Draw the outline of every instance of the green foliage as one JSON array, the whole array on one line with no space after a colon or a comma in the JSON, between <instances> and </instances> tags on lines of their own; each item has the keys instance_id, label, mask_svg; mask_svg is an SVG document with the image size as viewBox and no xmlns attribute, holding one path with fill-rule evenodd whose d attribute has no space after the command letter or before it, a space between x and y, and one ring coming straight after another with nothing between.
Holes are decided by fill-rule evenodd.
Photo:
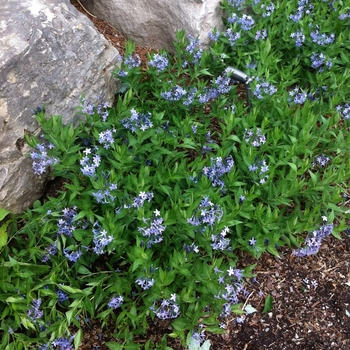
<instances>
[{"instance_id":1,"label":"green foliage","mask_svg":"<svg viewBox=\"0 0 350 350\"><path fill-rule=\"evenodd\" d=\"M45 137L26 136L26 140L32 148L33 170L38 174L48 171L65 179L65 188L58 197L34 203L33 208L0 228L0 277L1 349L30 349L36 344L56 345L64 340L76 349L83 337L82 328L92 318L101 320L103 326L114 322L116 342L107 343L110 349L137 349L142 347L133 340L156 318L172 319L172 337L179 337L183 344L194 344L189 339L201 321L203 331L222 332L219 322L231 313L242 314L245 278L253 277L253 265L242 271L235 269L238 251L243 250L258 258L265 252L278 255L278 247L285 244L298 249L308 231L320 238L332 231L335 235L345 229L345 209L346 183L350 176L348 123L349 73L345 52L349 47L349 19L339 20L341 8L333 10L325 1L314 5L313 16L303 15L298 23L287 19L295 14L296 2L284 0L274 5L274 11L267 17L261 3L249 9L255 21L251 30L243 29L244 13L233 6L234 1L224 1L222 5L229 19L238 12L239 19L227 21L228 32L221 33L208 51L202 51L194 39L179 33L174 56L164 52L149 57L148 70L142 72L132 44L128 43L123 64L114 74L123 81L113 108L83 100L82 112L87 120L75 127L63 124L58 115L47 120L43 112L36 115ZM240 97L243 86L233 82L225 70L230 65L247 73L253 91L251 111ZM321 17L323 22L319 33L336 35L333 44L319 45L310 38ZM332 60L333 68L323 65L323 71L312 67L311 56L314 52ZM296 46L292 34L302 29L306 38L302 48ZM146 343L146 348L168 349L165 337L161 344ZM264 313L272 310L272 296L265 299ZM267 29L266 39L256 39L256 34ZM229 33L240 33L233 44ZM295 254L310 252L296 249ZM7 214L0 212L0 221ZM207 348L211 344L205 343L200 348Z\"/></svg>"}]
</instances>

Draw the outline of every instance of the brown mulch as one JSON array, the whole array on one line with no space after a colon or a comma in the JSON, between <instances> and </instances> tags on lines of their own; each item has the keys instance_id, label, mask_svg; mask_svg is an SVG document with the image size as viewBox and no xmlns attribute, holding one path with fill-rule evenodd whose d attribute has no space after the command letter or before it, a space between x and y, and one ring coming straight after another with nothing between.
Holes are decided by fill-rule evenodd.
<instances>
[{"instance_id":1,"label":"brown mulch","mask_svg":"<svg viewBox=\"0 0 350 350\"><path fill-rule=\"evenodd\" d=\"M211 350L258 350L262 349L279 350L324 350L328 349L343 350L350 350L350 283L349 260L350 237L344 233L341 240L331 237L325 239L318 254L304 258L294 257L290 248L284 247L279 249L280 258L265 254L257 261L247 253L240 253L238 267L242 268L256 263L257 265L253 272L256 274L256 281L252 278L248 283L247 288L250 294L245 304L254 307L257 311L245 317L244 323L237 323L235 314L226 320L226 328L224 334L218 335L206 333L207 338L212 342ZM83 343L78 349L96 349L103 350L108 349L105 341L119 341L113 338L113 327L101 330L99 320L93 320L83 327L84 335ZM112 45L116 47L122 56L125 51L125 39L118 30L101 20L92 17L84 11L76 0L70 2L92 20L96 27ZM164 334L172 333L169 323L156 322L151 324L147 334L138 340L143 344L148 339L159 343ZM271 295L273 299L273 309L269 312L263 315L264 302L267 295ZM140 55L144 65L151 49L136 47L135 52ZM175 350L184 349L177 340L168 337L168 345Z\"/></svg>"}]
</instances>

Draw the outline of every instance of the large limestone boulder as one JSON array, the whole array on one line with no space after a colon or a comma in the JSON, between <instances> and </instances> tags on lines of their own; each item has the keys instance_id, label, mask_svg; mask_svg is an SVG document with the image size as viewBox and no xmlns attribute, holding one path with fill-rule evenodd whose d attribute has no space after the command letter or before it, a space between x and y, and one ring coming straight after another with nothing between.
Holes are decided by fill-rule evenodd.
<instances>
[{"instance_id":1,"label":"large limestone boulder","mask_svg":"<svg viewBox=\"0 0 350 350\"><path fill-rule=\"evenodd\" d=\"M222 18L223 14L219 7L220 0L109 0L80 0L85 8L99 18L105 20L120 31L128 39L132 40L138 45L154 48L164 48L170 51L174 50L173 42L176 38L176 31L185 30L187 34L190 34L195 37L199 36L201 42L205 47L209 42L208 34L216 26L220 31L223 27Z\"/></svg>"},{"instance_id":2,"label":"large limestone boulder","mask_svg":"<svg viewBox=\"0 0 350 350\"><path fill-rule=\"evenodd\" d=\"M96 30L90 20L80 13L66 0L55 1L39 0L7 0L0 2L0 207L5 208L17 213L30 205L41 196L46 178L34 175L30 160L26 154L30 151L23 141L24 133L38 133L38 126L32 112L39 105L46 105L47 115L61 114L64 122L76 121L78 117L76 107L80 105L81 96L84 92L86 99L96 102L98 97L111 104L117 87L117 82L113 80L111 72L116 67L118 60L118 51L109 44Z\"/></svg>"}]
</instances>

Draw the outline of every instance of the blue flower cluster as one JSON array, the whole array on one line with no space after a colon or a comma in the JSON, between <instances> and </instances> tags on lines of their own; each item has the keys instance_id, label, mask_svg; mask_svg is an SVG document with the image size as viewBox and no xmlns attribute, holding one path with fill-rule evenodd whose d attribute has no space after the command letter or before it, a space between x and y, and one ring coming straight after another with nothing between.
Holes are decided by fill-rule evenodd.
<instances>
[{"instance_id":1,"label":"blue flower cluster","mask_svg":"<svg viewBox=\"0 0 350 350\"><path fill-rule=\"evenodd\" d=\"M346 18L350 18L350 9L347 13L339 15L339 19L341 20L345 20Z\"/></svg>"},{"instance_id":2,"label":"blue flower cluster","mask_svg":"<svg viewBox=\"0 0 350 350\"><path fill-rule=\"evenodd\" d=\"M188 255L191 252L199 253L199 249L198 246L197 246L193 243L192 243L189 245L185 244L184 243L183 248Z\"/></svg>"},{"instance_id":3,"label":"blue flower cluster","mask_svg":"<svg viewBox=\"0 0 350 350\"><path fill-rule=\"evenodd\" d=\"M256 32L255 39L256 40L265 40L267 37L267 30L265 29L261 29L263 30L259 30Z\"/></svg>"},{"instance_id":4,"label":"blue flower cluster","mask_svg":"<svg viewBox=\"0 0 350 350\"><path fill-rule=\"evenodd\" d=\"M232 28L228 28L224 34L223 33L224 37L227 37L231 46L234 46L237 40L241 38L240 32L234 33L232 30Z\"/></svg>"},{"instance_id":5,"label":"blue flower cluster","mask_svg":"<svg viewBox=\"0 0 350 350\"><path fill-rule=\"evenodd\" d=\"M305 41L305 37L304 33L302 29L299 30L299 31L291 33L290 37L295 39L295 43L296 47L301 47Z\"/></svg>"},{"instance_id":6,"label":"blue flower cluster","mask_svg":"<svg viewBox=\"0 0 350 350\"><path fill-rule=\"evenodd\" d=\"M165 53L161 55L157 54L155 54L152 59L148 63L148 65L157 69L158 73L162 72L163 71L167 68L169 62L167 57Z\"/></svg>"},{"instance_id":7,"label":"blue flower cluster","mask_svg":"<svg viewBox=\"0 0 350 350\"><path fill-rule=\"evenodd\" d=\"M108 236L106 230L102 229L101 228L100 224L97 222L95 222L92 231L94 236L93 238L94 246L93 250L96 254L100 255L104 253L106 249L104 249L107 245L113 241L113 236Z\"/></svg>"},{"instance_id":8,"label":"blue flower cluster","mask_svg":"<svg viewBox=\"0 0 350 350\"><path fill-rule=\"evenodd\" d=\"M332 224L323 224L319 229L314 231L306 237L305 242L306 247L301 248L293 251L293 255L300 257L308 256L314 254L318 252L321 246L322 239L326 238L328 236L332 233L334 225Z\"/></svg>"},{"instance_id":9,"label":"blue flower cluster","mask_svg":"<svg viewBox=\"0 0 350 350\"><path fill-rule=\"evenodd\" d=\"M186 48L185 49L187 52L188 53L192 55L193 57L192 63L196 63L200 62L203 50L200 47L200 43L199 38L195 38L191 35L188 36L190 41Z\"/></svg>"},{"instance_id":10,"label":"blue flower cluster","mask_svg":"<svg viewBox=\"0 0 350 350\"><path fill-rule=\"evenodd\" d=\"M326 60L326 56L322 53L313 53L310 58L311 62L311 67L315 69L318 69L318 72L323 72L325 66L329 69L331 69L333 64L331 59Z\"/></svg>"},{"instance_id":11,"label":"blue flower cluster","mask_svg":"<svg viewBox=\"0 0 350 350\"><path fill-rule=\"evenodd\" d=\"M171 91L162 92L161 95L165 100L174 101L179 101L182 97L186 96L187 92L186 90L181 87L177 85L170 90Z\"/></svg>"},{"instance_id":12,"label":"blue flower cluster","mask_svg":"<svg viewBox=\"0 0 350 350\"><path fill-rule=\"evenodd\" d=\"M203 231L202 229L203 232L208 224L211 228L216 223L214 222L219 222L221 219L223 215L223 211L219 205L215 205L210 201L209 197L204 197L201 201L197 210L195 210L200 212L200 215L194 215L186 221L192 225L195 226L203 226Z\"/></svg>"},{"instance_id":13,"label":"blue flower cluster","mask_svg":"<svg viewBox=\"0 0 350 350\"><path fill-rule=\"evenodd\" d=\"M290 14L289 18L296 23L300 21L305 14L309 15L310 14L311 14L314 7L313 5L309 3L311 1L309 0L299 0L298 3L297 11L293 14Z\"/></svg>"},{"instance_id":14,"label":"blue flower cluster","mask_svg":"<svg viewBox=\"0 0 350 350\"><path fill-rule=\"evenodd\" d=\"M145 277L140 277L134 282L137 284L144 290L146 290L150 288L154 285L155 281L153 278Z\"/></svg>"},{"instance_id":15,"label":"blue flower cluster","mask_svg":"<svg viewBox=\"0 0 350 350\"><path fill-rule=\"evenodd\" d=\"M43 315L43 311L41 310L40 309L41 303L42 301L40 297L39 299L35 299L32 301L32 305L30 309L28 310L27 315L33 322L35 322L40 319Z\"/></svg>"},{"instance_id":16,"label":"blue flower cluster","mask_svg":"<svg viewBox=\"0 0 350 350\"><path fill-rule=\"evenodd\" d=\"M52 341L52 345L58 350L73 350L74 348L73 344L72 343L74 339L73 335L69 338L67 338L61 337Z\"/></svg>"},{"instance_id":17,"label":"blue flower cluster","mask_svg":"<svg viewBox=\"0 0 350 350\"><path fill-rule=\"evenodd\" d=\"M56 241L47 248L46 247L45 253L42 258L42 262L46 262L50 259L52 255L56 255L58 251L57 246L57 241Z\"/></svg>"},{"instance_id":18,"label":"blue flower cluster","mask_svg":"<svg viewBox=\"0 0 350 350\"><path fill-rule=\"evenodd\" d=\"M149 202L153 199L154 195L154 193L152 192L145 192L141 191L138 196L136 196L133 200L132 206L135 208L139 209L140 208L145 204L143 203L147 200Z\"/></svg>"},{"instance_id":19,"label":"blue flower cluster","mask_svg":"<svg viewBox=\"0 0 350 350\"><path fill-rule=\"evenodd\" d=\"M221 31L216 30L212 32L208 32L210 33L208 34L210 39L215 42L218 41L219 38L221 33L219 32Z\"/></svg>"},{"instance_id":20,"label":"blue flower cluster","mask_svg":"<svg viewBox=\"0 0 350 350\"><path fill-rule=\"evenodd\" d=\"M344 119L349 119L350 117L350 105L349 103L345 103L343 106L339 105L336 108L336 109L341 115Z\"/></svg>"},{"instance_id":21,"label":"blue flower cluster","mask_svg":"<svg viewBox=\"0 0 350 350\"><path fill-rule=\"evenodd\" d=\"M154 303L150 308L150 310L154 312L159 319L163 320L168 319L172 319L178 317L180 314L180 308L178 304L176 302L176 295L174 294L173 293L169 299L163 299L159 301Z\"/></svg>"},{"instance_id":22,"label":"blue flower cluster","mask_svg":"<svg viewBox=\"0 0 350 350\"><path fill-rule=\"evenodd\" d=\"M64 235L72 238L72 234L75 229L74 220L76 216L76 211L77 207L72 207L74 208L67 208L63 209L63 214L62 216L59 220L57 225L58 227L58 235Z\"/></svg>"},{"instance_id":23,"label":"blue flower cluster","mask_svg":"<svg viewBox=\"0 0 350 350\"><path fill-rule=\"evenodd\" d=\"M136 54L133 54L124 58L124 64L126 64L129 69L135 68L140 66L141 65L141 61L140 56Z\"/></svg>"},{"instance_id":24,"label":"blue flower cluster","mask_svg":"<svg viewBox=\"0 0 350 350\"><path fill-rule=\"evenodd\" d=\"M264 184L268 178L268 175L264 175L269 169L270 168L266 165L266 161L264 160L260 161L258 161L250 166L249 167L249 171L254 173L258 173L258 175L260 178L259 182L260 184Z\"/></svg>"},{"instance_id":25,"label":"blue flower cluster","mask_svg":"<svg viewBox=\"0 0 350 350\"><path fill-rule=\"evenodd\" d=\"M313 166L325 167L328 162L330 161L330 157L327 156L323 154L319 156L316 156L313 162L312 163Z\"/></svg>"},{"instance_id":26,"label":"blue flower cluster","mask_svg":"<svg viewBox=\"0 0 350 350\"><path fill-rule=\"evenodd\" d=\"M91 193L98 203L108 204L114 201L115 200L115 196L113 196L110 192L110 190L99 190L96 192Z\"/></svg>"},{"instance_id":27,"label":"blue flower cluster","mask_svg":"<svg viewBox=\"0 0 350 350\"><path fill-rule=\"evenodd\" d=\"M117 296L111 298L109 302L108 303L108 307L115 309L120 308L124 301L124 299L121 295L117 295Z\"/></svg>"},{"instance_id":28,"label":"blue flower cluster","mask_svg":"<svg viewBox=\"0 0 350 350\"><path fill-rule=\"evenodd\" d=\"M303 91L299 91L299 87L295 87L294 89L289 92L289 95L294 98L292 99L288 99L289 102L293 102L295 104L302 104L306 101L307 97L307 93Z\"/></svg>"},{"instance_id":29,"label":"blue flower cluster","mask_svg":"<svg viewBox=\"0 0 350 350\"><path fill-rule=\"evenodd\" d=\"M208 177L211 181L213 186L219 186L222 188L224 187L224 183L221 179L222 176L227 173L231 170L234 164L233 156L229 156L223 159L221 158L223 157L211 158L212 165L209 167L204 167L203 170L204 175Z\"/></svg>"},{"instance_id":30,"label":"blue flower cluster","mask_svg":"<svg viewBox=\"0 0 350 350\"><path fill-rule=\"evenodd\" d=\"M136 109L131 109L130 112L131 112L131 116L122 120L121 119L121 123L125 128L130 130L135 133L139 129L143 131L152 127L154 125L153 124L150 118L151 118L151 113L149 112L145 114L140 113L135 110Z\"/></svg>"},{"instance_id":31,"label":"blue flower cluster","mask_svg":"<svg viewBox=\"0 0 350 350\"><path fill-rule=\"evenodd\" d=\"M323 46L326 45L333 43L335 39L335 36L332 32L328 37L326 34L322 33L322 34L317 30L316 30L310 34L311 37L313 42L318 44L319 45Z\"/></svg>"},{"instance_id":32,"label":"blue flower cluster","mask_svg":"<svg viewBox=\"0 0 350 350\"><path fill-rule=\"evenodd\" d=\"M87 148L82 152L86 155L80 160L81 169L80 169L82 173L86 176L95 176L96 174L96 170L99 166L101 163L101 159L100 155L93 153L97 151L97 147L93 147L95 148Z\"/></svg>"},{"instance_id":33,"label":"blue flower cluster","mask_svg":"<svg viewBox=\"0 0 350 350\"><path fill-rule=\"evenodd\" d=\"M224 285L224 289L218 292L218 294L213 296L217 299L221 299L224 300L222 311L219 317L227 317L231 315L231 306L239 303L239 297L242 293L245 297L249 294L244 287L243 274L243 270L237 269L230 267L225 274L217 268L214 269L214 273L219 274L218 280L219 284Z\"/></svg>"},{"instance_id":34,"label":"blue flower cluster","mask_svg":"<svg viewBox=\"0 0 350 350\"><path fill-rule=\"evenodd\" d=\"M165 231L166 227L166 226L161 224L163 224L163 219L159 217L150 221L150 222L149 226L145 227L140 227L139 226L138 231L142 233L142 236L148 238L147 244L147 248L150 248L153 244L160 243L163 239L163 232ZM144 219L145 222L148 219Z\"/></svg>"},{"instance_id":35,"label":"blue flower cluster","mask_svg":"<svg viewBox=\"0 0 350 350\"><path fill-rule=\"evenodd\" d=\"M249 143L254 147L258 147L266 143L266 138L261 129L257 127L256 131L249 129L245 129L245 132L243 137L245 142Z\"/></svg>"},{"instance_id":36,"label":"blue flower cluster","mask_svg":"<svg viewBox=\"0 0 350 350\"><path fill-rule=\"evenodd\" d=\"M262 82L257 84L256 84L254 93L252 94L255 96L259 99L263 99L265 95L266 96L270 96L274 95L277 91L277 88L273 85L267 82ZM255 80L259 81L259 77Z\"/></svg>"},{"instance_id":37,"label":"blue flower cluster","mask_svg":"<svg viewBox=\"0 0 350 350\"><path fill-rule=\"evenodd\" d=\"M265 10L265 11L262 15L263 18L270 17L273 12L274 12L275 8L273 3L271 3L268 5L262 4L260 8Z\"/></svg>"},{"instance_id":38,"label":"blue flower cluster","mask_svg":"<svg viewBox=\"0 0 350 350\"><path fill-rule=\"evenodd\" d=\"M228 248L230 244L230 239L224 237L226 236L226 235L229 231L228 227L225 227L219 234L215 235L214 234L211 236L213 244L212 242L211 246L213 247L213 250L220 250L222 251Z\"/></svg>"},{"instance_id":39,"label":"blue flower cluster","mask_svg":"<svg viewBox=\"0 0 350 350\"><path fill-rule=\"evenodd\" d=\"M34 147L38 150L37 151L33 151L30 155L32 160L33 160L32 165L33 170L36 175L41 175L46 172L47 168L47 167L52 166L58 163L58 159L54 157L48 155L48 151L54 148L54 145L50 143L46 146L45 144L38 144Z\"/></svg>"},{"instance_id":40,"label":"blue flower cluster","mask_svg":"<svg viewBox=\"0 0 350 350\"><path fill-rule=\"evenodd\" d=\"M96 106L90 101L89 101L84 98L82 99L83 105L83 107L82 112L89 115L93 115L96 113L100 116L103 121L106 122L108 116L108 112L107 107L108 109L108 103L102 101Z\"/></svg>"},{"instance_id":41,"label":"blue flower cluster","mask_svg":"<svg viewBox=\"0 0 350 350\"><path fill-rule=\"evenodd\" d=\"M58 299L57 299L59 303L63 303L65 301L69 299L68 295L61 290L57 288L56 293Z\"/></svg>"},{"instance_id":42,"label":"blue flower cluster","mask_svg":"<svg viewBox=\"0 0 350 350\"><path fill-rule=\"evenodd\" d=\"M99 133L99 143L104 146L105 149L109 149L111 145L113 145L114 142L113 133L117 132L116 131L115 129L111 130L109 130L107 129L106 131Z\"/></svg>"},{"instance_id":43,"label":"blue flower cluster","mask_svg":"<svg viewBox=\"0 0 350 350\"><path fill-rule=\"evenodd\" d=\"M81 257L82 253L80 249L74 251L69 248L65 248L63 251L64 255L69 261L74 263Z\"/></svg>"},{"instance_id":44,"label":"blue flower cluster","mask_svg":"<svg viewBox=\"0 0 350 350\"><path fill-rule=\"evenodd\" d=\"M233 7L237 7L235 8L239 9L244 5L245 1L246 0L228 0L228 5L232 6Z\"/></svg>"},{"instance_id":45,"label":"blue flower cluster","mask_svg":"<svg viewBox=\"0 0 350 350\"><path fill-rule=\"evenodd\" d=\"M191 88L187 93L187 97L183 102L183 104L187 106L192 104L194 100L195 96L197 92L197 88L195 87Z\"/></svg>"},{"instance_id":46,"label":"blue flower cluster","mask_svg":"<svg viewBox=\"0 0 350 350\"><path fill-rule=\"evenodd\" d=\"M241 18L238 21L238 22L241 26L242 29L248 31L252 29L255 23L254 19L250 16L245 14L243 14Z\"/></svg>"}]
</instances>

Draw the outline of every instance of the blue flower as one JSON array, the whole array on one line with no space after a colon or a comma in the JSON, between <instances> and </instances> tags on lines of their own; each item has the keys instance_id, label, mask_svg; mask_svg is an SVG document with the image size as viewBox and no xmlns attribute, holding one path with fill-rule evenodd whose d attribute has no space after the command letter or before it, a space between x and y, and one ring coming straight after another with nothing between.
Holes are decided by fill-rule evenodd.
<instances>
[{"instance_id":1,"label":"blue flower","mask_svg":"<svg viewBox=\"0 0 350 350\"><path fill-rule=\"evenodd\" d=\"M41 298L38 299L34 299L32 302L32 306L30 310L28 310L27 315L33 322L35 322L41 318L42 318L43 314L43 310L39 310L41 305Z\"/></svg>"},{"instance_id":2,"label":"blue flower","mask_svg":"<svg viewBox=\"0 0 350 350\"><path fill-rule=\"evenodd\" d=\"M164 299L156 302L150 308L150 310L154 312L158 318L162 319L162 320L175 318L179 316L180 314L180 308L178 304L176 302L176 296L175 299L173 294L172 297L168 299Z\"/></svg>"},{"instance_id":3,"label":"blue flower","mask_svg":"<svg viewBox=\"0 0 350 350\"><path fill-rule=\"evenodd\" d=\"M257 83L255 87L255 91L253 93L254 96L261 100L262 99L266 96L270 96L274 95L277 91L277 88L273 85L267 82L260 82L262 83ZM259 81L258 77L257 80L258 81Z\"/></svg>"},{"instance_id":4,"label":"blue flower","mask_svg":"<svg viewBox=\"0 0 350 350\"><path fill-rule=\"evenodd\" d=\"M262 15L263 18L270 17L273 12L274 12L275 8L273 3L270 3L270 4L266 6L267 5L263 4L261 5L261 9L265 9L265 11Z\"/></svg>"},{"instance_id":5,"label":"blue flower","mask_svg":"<svg viewBox=\"0 0 350 350\"><path fill-rule=\"evenodd\" d=\"M82 253L80 249L79 249L76 251L72 251L68 248L65 248L63 251L63 252L65 256L69 261L74 263L81 257Z\"/></svg>"},{"instance_id":6,"label":"blue flower","mask_svg":"<svg viewBox=\"0 0 350 350\"><path fill-rule=\"evenodd\" d=\"M228 38L229 41L231 46L234 46L236 42L241 36L239 32L235 33L233 33L231 28L228 28L226 32L223 35Z\"/></svg>"},{"instance_id":7,"label":"blue flower","mask_svg":"<svg viewBox=\"0 0 350 350\"><path fill-rule=\"evenodd\" d=\"M220 157L215 158L211 158L211 162L214 163L209 167L204 167L203 170L204 175L208 177L211 181L213 186L219 186L222 188L224 187L224 183L221 179L221 178L224 174L230 172L234 164L234 161L231 155L223 159Z\"/></svg>"},{"instance_id":8,"label":"blue flower","mask_svg":"<svg viewBox=\"0 0 350 350\"><path fill-rule=\"evenodd\" d=\"M230 240L227 238L225 238L226 235L229 231L228 227L225 227L220 233L216 235L212 235L212 242L214 242L210 245L213 247L213 250L219 250L224 251L222 250L228 249L229 243L230 245Z\"/></svg>"},{"instance_id":9,"label":"blue flower","mask_svg":"<svg viewBox=\"0 0 350 350\"><path fill-rule=\"evenodd\" d=\"M328 162L330 161L330 157L326 156L323 154L319 156L316 156L313 162L312 163L313 166L325 167Z\"/></svg>"},{"instance_id":10,"label":"blue flower","mask_svg":"<svg viewBox=\"0 0 350 350\"><path fill-rule=\"evenodd\" d=\"M141 65L141 60L139 56L140 55L135 54L131 54L133 55L127 56L124 60L124 65L125 63L128 67L130 69L138 67Z\"/></svg>"},{"instance_id":11,"label":"blue flower","mask_svg":"<svg viewBox=\"0 0 350 350\"><path fill-rule=\"evenodd\" d=\"M262 29L261 31L259 30L257 31L255 36L255 40L265 40L267 37L267 33L266 29Z\"/></svg>"},{"instance_id":12,"label":"blue flower","mask_svg":"<svg viewBox=\"0 0 350 350\"><path fill-rule=\"evenodd\" d=\"M113 308L111 309L115 309L120 308L124 301L124 299L121 295L117 295L119 296L112 297L108 303L108 307Z\"/></svg>"},{"instance_id":13,"label":"blue flower","mask_svg":"<svg viewBox=\"0 0 350 350\"><path fill-rule=\"evenodd\" d=\"M324 70L324 66L325 66L329 69L333 68L332 67L332 62L330 59L326 60L326 56L322 53L313 53L310 58L311 62L311 67L315 69L318 69L318 72L323 72Z\"/></svg>"},{"instance_id":14,"label":"blue flower","mask_svg":"<svg viewBox=\"0 0 350 350\"><path fill-rule=\"evenodd\" d=\"M301 47L303 44L305 40L305 36L302 29L301 29L297 32L293 32L290 36L290 37L295 39L296 43L295 42L296 47Z\"/></svg>"},{"instance_id":15,"label":"blue flower","mask_svg":"<svg viewBox=\"0 0 350 350\"><path fill-rule=\"evenodd\" d=\"M158 73L159 73L163 71L167 68L169 62L167 56L166 58L166 54L158 55L160 54L155 54L152 60L148 62L148 65L152 67L157 68Z\"/></svg>"},{"instance_id":16,"label":"blue flower","mask_svg":"<svg viewBox=\"0 0 350 350\"><path fill-rule=\"evenodd\" d=\"M296 250L294 250L292 254L298 256L298 257L302 257L314 254L318 252L321 246L322 239L326 238L327 237L332 233L334 225L332 224L323 224L319 229L314 231L311 233L309 233L305 240L305 243L303 243L307 246Z\"/></svg>"},{"instance_id":17,"label":"blue flower","mask_svg":"<svg viewBox=\"0 0 350 350\"><path fill-rule=\"evenodd\" d=\"M47 168L50 166L56 165L60 161L56 158L48 155L48 151L47 146L50 150L54 147L49 147L44 144L38 144L34 147L38 150L32 152L30 155L32 160L33 160L32 165L33 170L36 175L41 175L46 172Z\"/></svg>"},{"instance_id":18,"label":"blue flower","mask_svg":"<svg viewBox=\"0 0 350 350\"><path fill-rule=\"evenodd\" d=\"M171 101L177 101L179 100L187 94L186 90L181 87L177 85L170 90L170 91L163 92L162 91L160 95L165 99Z\"/></svg>"},{"instance_id":19,"label":"blue flower","mask_svg":"<svg viewBox=\"0 0 350 350\"><path fill-rule=\"evenodd\" d=\"M113 146L114 141L113 134L114 131L115 133L115 130L109 130L107 129L106 131L99 133L99 143L104 146L105 149L109 149L112 144Z\"/></svg>"},{"instance_id":20,"label":"blue flower","mask_svg":"<svg viewBox=\"0 0 350 350\"><path fill-rule=\"evenodd\" d=\"M341 105L336 106L336 109L341 115L344 119L349 119L350 117L350 105L349 103L345 103L342 107Z\"/></svg>"},{"instance_id":21,"label":"blue flower","mask_svg":"<svg viewBox=\"0 0 350 350\"><path fill-rule=\"evenodd\" d=\"M205 230L205 226L208 225L212 228L215 223L215 222L219 222L221 220L223 213L223 211L220 206L214 204L210 201L209 197L204 197L201 201L197 210L195 210L200 212L200 214L198 215L194 215L186 221L192 225L195 226L203 226Z\"/></svg>"},{"instance_id":22,"label":"blue flower","mask_svg":"<svg viewBox=\"0 0 350 350\"><path fill-rule=\"evenodd\" d=\"M153 244L160 243L163 239L163 232L165 231L166 227L166 226L161 224L163 224L163 219L159 217L154 219L153 219L147 227L140 227L139 226L138 231L142 233L142 236L148 238L147 244L147 248L150 248Z\"/></svg>"},{"instance_id":23,"label":"blue flower","mask_svg":"<svg viewBox=\"0 0 350 350\"><path fill-rule=\"evenodd\" d=\"M302 104L306 101L307 97L307 93L303 91L299 91L299 87L295 87L294 89L289 92L289 94L292 98L293 96L293 102L296 104ZM288 100L291 101L291 99Z\"/></svg>"},{"instance_id":24,"label":"blue flower","mask_svg":"<svg viewBox=\"0 0 350 350\"><path fill-rule=\"evenodd\" d=\"M52 345L56 347L57 350L73 350L74 348L72 342L74 338L72 335L70 338L66 338L62 337L54 340L52 341Z\"/></svg>"},{"instance_id":25,"label":"blue flower","mask_svg":"<svg viewBox=\"0 0 350 350\"><path fill-rule=\"evenodd\" d=\"M262 130L258 128L255 131L251 129L245 129L245 132L243 136L245 142L249 143L250 145L254 147L258 147L266 143L266 138L264 134L262 134Z\"/></svg>"},{"instance_id":26,"label":"blue flower","mask_svg":"<svg viewBox=\"0 0 350 350\"><path fill-rule=\"evenodd\" d=\"M253 238L249 239L249 245L251 246L255 246L256 242L256 240L253 236Z\"/></svg>"},{"instance_id":27,"label":"blue flower","mask_svg":"<svg viewBox=\"0 0 350 350\"><path fill-rule=\"evenodd\" d=\"M221 33L219 32L221 31L219 31L215 30L217 31L211 32L208 34L210 39L215 42L218 41L219 38Z\"/></svg>"},{"instance_id":28,"label":"blue flower","mask_svg":"<svg viewBox=\"0 0 350 350\"><path fill-rule=\"evenodd\" d=\"M131 109L130 111L132 115L128 118L123 118L125 119L121 120L121 124L127 129L131 130L133 132L137 132L135 131L140 130L144 131L150 128L154 125L153 124L150 118L151 118L151 113L149 112L145 114L138 113L135 109Z\"/></svg>"},{"instance_id":29,"label":"blue flower","mask_svg":"<svg viewBox=\"0 0 350 350\"><path fill-rule=\"evenodd\" d=\"M333 43L335 39L335 34L331 33L328 37L326 34L322 33L322 34L317 30L316 30L310 34L311 37L313 42L323 46Z\"/></svg>"},{"instance_id":30,"label":"blue flower","mask_svg":"<svg viewBox=\"0 0 350 350\"><path fill-rule=\"evenodd\" d=\"M98 222L95 222L92 231L94 236L93 241L95 246L93 249L94 252L99 255L103 254L105 252L104 248L114 240L113 236L107 236L107 231L103 229L101 231L101 228Z\"/></svg>"},{"instance_id":31,"label":"blue flower","mask_svg":"<svg viewBox=\"0 0 350 350\"><path fill-rule=\"evenodd\" d=\"M150 288L154 285L155 281L153 278L145 277L140 277L134 282L137 284L144 290L146 290Z\"/></svg>"},{"instance_id":32,"label":"blue flower","mask_svg":"<svg viewBox=\"0 0 350 350\"><path fill-rule=\"evenodd\" d=\"M58 301L59 303L63 303L64 301L69 300L69 299L68 295L59 289L57 289L56 292L57 298L58 296Z\"/></svg>"},{"instance_id":33,"label":"blue flower","mask_svg":"<svg viewBox=\"0 0 350 350\"><path fill-rule=\"evenodd\" d=\"M58 228L58 235L64 235L72 238L72 234L75 229L74 220L77 214L76 213L76 207L72 207L74 208L67 208L63 209L63 214L60 219L59 219L57 224Z\"/></svg>"},{"instance_id":34,"label":"blue flower","mask_svg":"<svg viewBox=\"0 0 350 350\"><path fill-rule=\"evenodd\" d=\"M251 30L255 23L254 19L250 16L245 14L243 14L242 18L239 19L238 22L241 26L242 29L247 31L250 30Z\"/></svg>"}]
</instances>

